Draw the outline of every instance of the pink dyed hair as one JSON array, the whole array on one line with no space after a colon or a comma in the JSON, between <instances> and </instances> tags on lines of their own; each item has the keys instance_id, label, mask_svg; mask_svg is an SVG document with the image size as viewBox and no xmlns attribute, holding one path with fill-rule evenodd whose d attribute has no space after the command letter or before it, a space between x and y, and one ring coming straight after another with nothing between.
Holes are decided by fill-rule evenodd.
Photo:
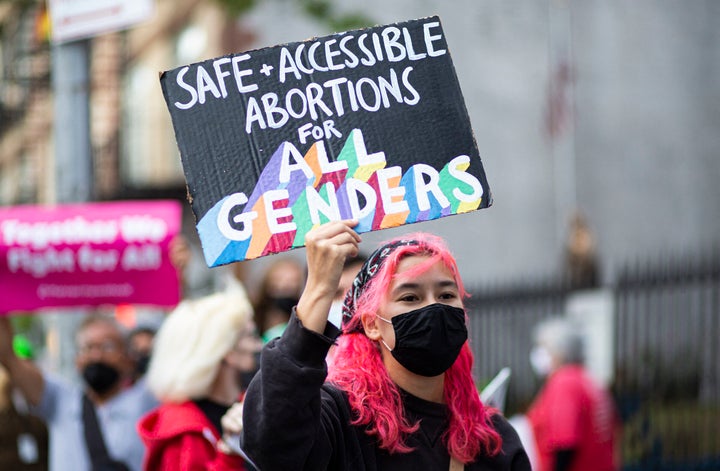
<instances>
[{"instance_id":1,"label":"pink dyed hair","mask_svg":"<svg viewBox=\"0 0 720 471\"><path fill-rule=\"evenodd\" d=\"M452 272L462 298L467 297L455 260L442 238L426 233L414 233L397 239L415 239L419 245L400 245L384 261L380 269L370 280L365 290L358 299L354 314L344 327L345 334L338 339L329 370L328 380L347 393L350 405L355 415L352 424L367 426L368 434L376 436L380 447L392 453L411 452L405 441L407 436L418 430L419 424L409 422L404 415L399 388L391 379L383 363L378 343L369 339L362 328L356 331L363 313L376 314L380 305L385 299L398 265L403 258L413 256L430 256L428 262L417 265L413 270L424 272L437 262L441 262ZM502 439L492 426L491 418L495 411L483 405L471 375L473 356L467 341L453 366L446 372L444 398L449 410L449 427L444 437L449 454L464 463L470 463L482 452L492 455L499 453L502 446Z\"/></svg>"}]
</instances>

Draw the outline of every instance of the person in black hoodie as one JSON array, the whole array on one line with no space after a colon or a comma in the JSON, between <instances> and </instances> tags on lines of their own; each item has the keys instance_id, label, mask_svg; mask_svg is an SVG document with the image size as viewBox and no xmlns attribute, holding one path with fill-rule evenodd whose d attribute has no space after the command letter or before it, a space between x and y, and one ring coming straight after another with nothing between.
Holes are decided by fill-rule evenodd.
<instances>
[{"instance_id":1,"label":"person in black hoodie","mask_svg":"<svg viewBox=\"0 0 720 471\"><path fill-rule=\"evenodd\" d=\"M369 256L350 288L343 307L342 332L327 320L345 259L357 254L360 237L353 229L357 220L331 222L317 227L305 235L308 281L284 334L266 345L261 356L261 369L251 383L245 398L241 447L262 471L285 470L470 470L530 470L530 462L515 431L498 412L482 404L471 376L472 354L467 341L467 318L462 301L466 295L455 261L441 238L420 232L389 241ZM336 343L330 366L326 362L327 351Z\"/></svg>"}]
</instances>

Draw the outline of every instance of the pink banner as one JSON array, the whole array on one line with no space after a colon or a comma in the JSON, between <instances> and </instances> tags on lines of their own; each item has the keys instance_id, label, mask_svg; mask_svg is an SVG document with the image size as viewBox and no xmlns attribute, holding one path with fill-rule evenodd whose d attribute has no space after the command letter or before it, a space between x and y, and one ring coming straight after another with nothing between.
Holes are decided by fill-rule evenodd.
<instances>
[{"instance_id":1,"label":"pink banner","mask_svg":"<svg viewBox=\"0 0 720 471\"><path fill-rule=\"evenodd\" d=\"M28 311L50 307L93 306L108 304L139 304L169 307L176 305L180 298L179 274L169 260L169 243L180 231L181 207L178 201L130 201L126 202L94 203L53 206L23 206L0 208L0 314L15 311Z\"/></svg>"}]
</instances>

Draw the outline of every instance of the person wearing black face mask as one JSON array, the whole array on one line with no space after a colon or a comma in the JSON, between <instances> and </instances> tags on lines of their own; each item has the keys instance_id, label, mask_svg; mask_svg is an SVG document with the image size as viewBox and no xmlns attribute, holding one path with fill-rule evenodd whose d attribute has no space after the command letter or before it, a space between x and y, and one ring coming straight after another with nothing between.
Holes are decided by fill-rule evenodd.
<instances>
[{"instance_id":1,"label":"person wearing black face mask","mask_svg":"<svg viewBox=\"0 0 720 471\"><path fill-rule=\"evenodd\" d=\"M440 303L436 303L394 317L392 321L377 315L378 319L392 325L395 335L395 347L391 349L382 339L381 341L396 360L409 371L420 376L431 377L440 375L449 369L457 358L463 345L467 339L467 329L465 325L465 314L463 309Z\"/></svg>"},{"instance_id":2,"label":"person wearing black face mask","mask_svg":"<svg viewBox=\"0 0 720 471\"><path fill-rule=\"evenodd\" d=\"M250 458L263 470L449 470L530 470L530 463L516 432L498 412L483 405L471 374L472 362L463 299L466 295L455 261L442 239L422 232L388 241L369 256L355 278L342 307L342 330L327 320L345 260L357 254L360 237L354 230L357 220L330 222L310 230L305 238L308 272L306 286L284 334L263 348L260 369L245 395L244 428L240 443Z\"/></svg>"},{"instance_id":3,"label":"person wearing black face mask","mask_svg":"<svg viewBox=\"0 0 720 471\"><path fill-rule=\"evenodd\" d=\"M241 401L248 375L254 373L256 366L256 355L262 346L252 320L252 307L241 284L231 289L198 299L182 301L167 317L155 337L152 357L146 379L148 386L161 402L160 406L147 414L138 422L137 430L147 449L144 469L150 471L209 469L218 470L245 470L243 457L231 449L225 441L242 428Z\"/></svg>"},{"instance_id":4,"label":"person wearing black face mask","mask_svg":"<svg viewBox=\"0 0 720 471\"><path fill-rule=\"evenodd\" d=\"M253 296L254 322L264 342L281 335L287 325L292 310L297 303L305 281L305 274L303 266L297 259L287 256L279 256L268 266L264 272L257 289L252 292Z\"/></svg>"},{"instance_id":5,"label":"person wearing black face mask","mask_svg":"<svg viewBox=\"0 0 720 471\"><path fill-rule=\"evenodd\" d=\"M148 326L138 326L131 331L128 337L128 343L129 353L134 365L132 376L133 383L144 376L147 371L151 357L153 340L156 333L155 329Z\"/></svg>"},{"instance_id":6,"label":"person wearing black face mask","mask_svg":"<svg viewBox=\"0 0 720 471\"><path fill-rule=\"evenodd\" d=\"M43 372L33 363L18 358L4 348L7 339L12 337L12 329L7 318L0 318L0 360L12 374L13 381L31 406L34 413L46 420L50 431L50 467L51 471L74 470L123 469L140 470L145 448L134 430L136 420L158 404L142 380L131 386L132 361L129 356L124 332L112 318L98 315L86 317L77 329L75 366L82 381L82 387L69 383L54 375Z\"/></svg>"},{"instance_id":7,"label":"person wearing black face mask","mask_svg":"<svg viewBox=\"0 0 720 471\"><path fill-rule=\"evenodd\" d=\"M97 398L105 396L115 388L119 384L120 378L120 373L118 369L104 362L99 361L87 364L82 371L82 376L84 381Z\"/></svg>"}]
</instances>

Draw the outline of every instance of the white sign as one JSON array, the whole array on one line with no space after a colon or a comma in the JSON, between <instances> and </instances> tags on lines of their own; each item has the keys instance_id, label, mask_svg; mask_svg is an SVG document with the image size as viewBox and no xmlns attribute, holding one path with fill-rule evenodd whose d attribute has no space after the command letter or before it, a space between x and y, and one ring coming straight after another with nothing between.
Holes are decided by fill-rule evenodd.
<instances>
[{"instance_id":1,"label":"white sign","mask_svg":"<svg viewBox=\"0 0 720 471\"><path fill-rule=\"evenodd\" d=\"M149 19L155 10L153 0L48 0L52 27L52 39L54 43L59 43L87 38L101 34L123 29Z\"/></svg>"}]
</instances>

